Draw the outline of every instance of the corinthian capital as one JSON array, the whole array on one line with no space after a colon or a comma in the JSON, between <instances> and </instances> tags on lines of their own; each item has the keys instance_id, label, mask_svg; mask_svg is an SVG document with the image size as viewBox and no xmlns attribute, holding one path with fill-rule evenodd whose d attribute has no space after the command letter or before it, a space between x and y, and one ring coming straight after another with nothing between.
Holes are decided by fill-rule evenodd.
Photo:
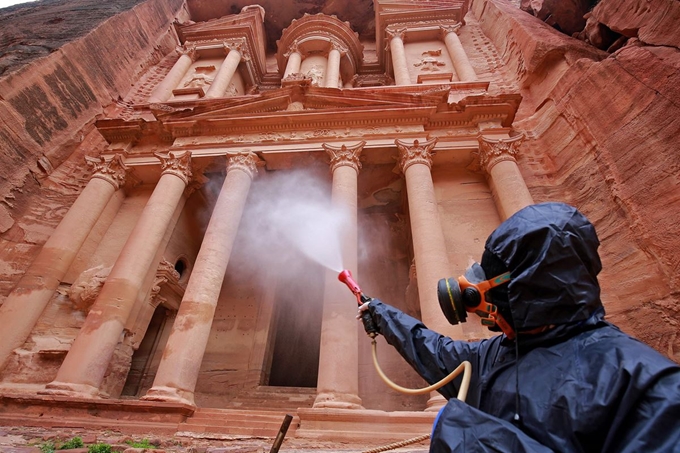
<instances>
[{"instance_id":1,"label":"corinthian capital","mask_svg":"<svg viewBox=\"0 0 680 453\"><path fill-rule=\"evenodd\" d=\"M239 52L241 60L246 61L250 59L250 55L248 49L245 38L235 38L237 39L232 39L224 42L224 47L228 52L235 51Z\"/></svg>"},{"instance_id":2,"label":"corinthian capital","mask_svg":"<svg viewBox=\"0 0 680 453\"><path fill-rule=\"evenodd\" d=\"M188 185L192 177L191 164L191 152L187 151L176 153L171 151L166 156L159 153L153 153L161 162L161 168L162 170L161 175L168 174L172 174L178 177Z\"/></svg>"},{"instance_id":3,"label":"corinthian capital","mask_svg":"<svg viewBox=\"0 0 680 453\"><path fill-rule=\"evenodd\" d=\"M249 151L244 151L232 154L228 154L227 167L227 173L238 170L238 171L242 171L248 175L252 180L257 173L257 167L264 163L260 160L257 155Z\"/></svg>"},{"instance_id":4,"label":"corinthian capital","mask_svg":"<svg viewBox=\"0 0 680 453\"><path fill-rule=\"evenodd\" d=\"M458 22L454 24L441 24L439 25L441 33L441 39L445 38L447 34L452 33L453 33L457 34L460 29L463 25L459 22Z\"/></svg>"},{"instance_id":5,"label":"corinthian capital","mask_svg":"<svg viewBox=\"0 0 680 453\"><path fill-rule=\"evenodd\" d=\"M433 149L437 142L436 137L421 144L416 138L412 145L398 139L394 141L400 152L398 165L403 174L405 173L407 168L415 164L422 164L431 168L432 162Z\"/></svg>"},{"instance_id":6,"label":"corinthian capital","mask_svg":"<svg viewBox=\"0 0 680 453\"><path fill-rule=\"evenodd\" d=\"M478 137L479 147L479 151L475 153L478 157L479 163L479 168L488 173L498 163L504 161L509 161L516 162L516 158L519 153L519 148L524 138L523 134L513 137L505 139L491 139L479 134Z\"/></svg>"},{"instance_id":7,"label":"corinthian capital","mask_svg":"<svg viewBox=\"0 0 680 453\"><path fill-rule=\"evenodd\" d=\"M125 182L126 173L128 169L124 162L121 154L115 154L112 158L108 160L103 156L96 158L87 156L85 157L87 164L93 167L94 172L91 178L97 178L102 179L112 184L117 191Z\"/></svg>"},{"instance_id":8,"label":"corinthian capital","mask_svg":"<svg viewBox=\"0 0 680 453\"><path fill-rule=\"evenodd\" d=\"M403 42L407 30L406 27L400 26L401 27L393 26L389 26L386 30L386 36L388 37L388 41L397 38L401 39Z\"/></svg>"},{"instance_id":9,"label":"corinthian capital","mask_svg":"<svg viewBox=\"0 0 680 453\"><path fill-rule=\"evenodd\" d=\"M359 160L361 153L366 142L363 141L353 146L348 147L344 144L339 147L332 146L325 143L322 144L322 146L331 158L330 164L331 172L334 172L338 168L342 166L349 166L358 172L361 168L361 164Z\"/></svg>"},{"instance_id":10,"label":"corinthian capital","mask_svg":"<svg viewBox=\"0 0 680 453\"><path fill-rule=\"evenodd\" d=\"M191 46L187 47L182 46L176 48L176 51L180 56L185 55L190 57L192 61L193 62L194 62L198 59L198 55L195 46Z\"/></svg>"}]
</instances>

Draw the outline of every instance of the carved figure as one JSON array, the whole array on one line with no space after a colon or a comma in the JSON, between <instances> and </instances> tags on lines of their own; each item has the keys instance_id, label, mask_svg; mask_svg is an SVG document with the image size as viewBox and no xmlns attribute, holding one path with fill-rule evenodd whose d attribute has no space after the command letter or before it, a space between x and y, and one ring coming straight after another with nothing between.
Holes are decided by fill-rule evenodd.
<instances>
[{"instance_id":1,"label":"carved figure","mask_svg":"<svg viewBox=\"0 0 680 453\"><path fill-rule=\"evenodd\" d=\"M307 72L304 76L312 80L311 84L315 86L321 86L323 81L324 75L324 68L320 65L313 65Z\"/></svg>"},{"instance_id":2,"label":"carved figure","mask_svg":"<svg viewBox=\"0 0 680 453\"><path fill-rule=\"evenodd\" d=\"M98 296L100 291L113 266L105 267L102 264L82 272L75 280L68 292L68 296L76 309L82 311L87 312L90 308Z\"/></svg>"}]
</instances>

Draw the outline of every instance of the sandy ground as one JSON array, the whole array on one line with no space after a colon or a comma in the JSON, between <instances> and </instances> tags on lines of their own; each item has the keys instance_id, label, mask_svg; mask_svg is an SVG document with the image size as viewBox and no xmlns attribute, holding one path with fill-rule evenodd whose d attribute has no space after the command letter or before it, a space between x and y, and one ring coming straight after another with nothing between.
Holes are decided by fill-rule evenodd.
<instances>
[{"instance_id":1,"label":"sandy ground","mask_svg":"<svg viewBox=\"0 0 680 453\"><path fill-rule=\"evenodd\" d=\"M57 447L62 443L74 437L80 437L86 446L97 443L111 444L113 452L144 453L270 453L274 438L239 437L222 435L196 437L179 433L174 436L144 435L129 435L113 430L98 431L73 428L47 428L0 426L0 453L41 453L40 447L50 442L54 443ZM286 437L278 451L282 453L333 452L360 453L376 447L357 444L336 443ZM403 453L428 453L429 441L424 441L410 446L397 448L389 451ZM126 442L139 442L148 439L150 444L156 446L154 450L134 449ZM87 453L87 448L74 450L57 450L57 453Z\"/></svg>"}]
</instances>

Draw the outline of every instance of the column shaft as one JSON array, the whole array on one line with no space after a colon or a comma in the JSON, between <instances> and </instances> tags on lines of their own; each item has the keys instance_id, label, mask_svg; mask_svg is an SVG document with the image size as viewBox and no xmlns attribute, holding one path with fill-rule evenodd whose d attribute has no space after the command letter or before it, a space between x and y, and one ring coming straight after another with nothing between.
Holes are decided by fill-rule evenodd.
<instances>
[{"instance_id":1,"label":"column shaft","mask_svg":"<svg viewBox=\"0 0 680 453\"><path fill-rule=\"evenodd\" d=\"M403 40L398 36L394 35L390 41L390 48L395 81L396 85L407 85L411 84Z\"/></svg>"},{"instance_id":2,"label":"column shaft","mask_svg":"<svg viewBox=\"0 0 680 453\"><path fill-rule=\"evenodd\" d=\"M208 226L175 322L166 346L152 387L142 399L148 400L171 401L194 405L194 392L204 354L208 341L215 310L239 225L255 169L255 155L246 155L250 168L235 167L228 171Z\"/></svg>"},{"instance_id":3,"label":"column shaft","mask_svg":"<svg viewBox=\"0 0 680 453\"><path fill-rule=\"evenodd\" d=\"M166 102L172 95L172 90L176 88L179 83L193 63L193 59L191 53L182 53L173 67L160 84L153 91L148 101L150 103Z\"/></svg>"},{"instance_id":4,"label":"column shaft","mask_svg":"<svg viewBox=\"0 0 680 453\"><path fill-rule=\"evenodd\" d=\"M236 71L241 60L241 53L237 50L231 49L219 69L212 83L205 96L207 98L216 98L223 97L228 87L230 82Z\"/></svg>"},{"instance_id":5,"label":"column shaft","mask_svg":"<svg viewBox=\"0 0 680 453\"><path fill-rule=\"evenodd\" d=\"M111 182L95 177L90 180L25 273L15 288L0 307L0 323L2 327L0 337L0 369L2 369L13 350L22 346L30 334L40 316L70 267L78 252L117 188Z\"/></svg>"},{"instance_id":6,"label":"column shaft","mask_svg":"<svg viewBox=\"0 0 680 453\"><path fill-rule=\"evenodd\" d=\"M441 225L431 172L431 157L430 150L435 146L436 140L428 141L421 146L416 139L412 148L397 140L396 142L401 151L401 160L402 170L405 174L409 211L422 320L428 328L456 339L464 339L461 326L452 326L448 324L439 306L436 289L439 279L450 277L450 266L443 231ZM447 401L436 392L432 392L427 404L429 411L438 410Z\"/></svg>"},{"instance_id":7,"label":"column shaft","mask_svg":"<svg viewBox=\"0 0 680 453\"><path fill-rule=\"evenodd\" d=\"M298 52L291 52L288 58L284 74L283 79L287 78L289 75L300 72L300 70L302 59L302 55Z\"/></svg>"},{"instance_id":8,"label":"column shaft","mask_svg":"<svg viewBox=\"0 0 680 453\"><path fill-rule=\"evenodd\" d=\"M362 408L361 400L358 396L358 333L356 323L356 305L347 299L346 288L337 280L338 271L327 271L325 279L324 302L320 343L319 368L317 386L317 397L314 404L315 408L334 408L353 409ZM344 267L356 274L358 260L357 241L357 170L349 166L339 166L333 171L332 202L337 207L346 211L349 221L340 239Z\"/></svg>"},{"instance_id":9,"label":"column shaft","mask_svg":"<svg viewBox=\"0 0 680 453\"><path fill-rule=\"evenodd\" d=\"M186 181L173 173L164 173L159 181L113 267L70 350L60 368L54 381L46 386L46 393L82 397L96 397L113 353L120 339L128 319L150 267L154 265L153 261L172 217L186 187Z\"/></svg>"},{"instance_id":10,"label":"column shaft","mask_svg":"<svg viewBox=\"0 0 680 453\"><path fill-rule=\"evenodd\" d=\"M456 72L460 81L473 81L477 80L477 76L460 41L458 36L453 30L445 34L445 43Z\"/></svg>"},{"instance_id":11,"label":"column shaft","mask_svg":"<svg viewBox=\"0 0 680 453\"><path fill-rule=\"evenodd\" d=\"M328 56L327 64L326 69L326 73L324 78L325 82L325 87L339 88L339 82L341 53L338 49L331 49Z\"/></svg>"},{"instance_id":12,"label":"column shaft","mask_svg":"<svg viewBox=\"0 0 680 453\"><path fill-rule=\"evenodd\" d=\"M502 220L506 219L519 210L534 203L531 195L517 165L514 161L502 161L493 166L489 171L490 186Z\"/></svg>"}]
</instances>

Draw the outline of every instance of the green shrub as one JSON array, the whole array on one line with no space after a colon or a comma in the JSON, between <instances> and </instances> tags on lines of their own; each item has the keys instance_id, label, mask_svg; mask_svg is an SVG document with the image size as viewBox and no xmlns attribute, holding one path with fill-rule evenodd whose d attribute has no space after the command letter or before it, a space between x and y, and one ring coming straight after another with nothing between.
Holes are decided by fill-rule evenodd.
<instances>
[{"instance_id":1,"label":"green shrub","mask_svg":"<svg viewBox=\"0 0 680 453\"><path fill-rule=\"evenodd\" d=\"M110 453L112 452L111 445L103 443L96 443L98 444L93 444L88 447L88 453Z\"/></svg>"},{"instance_id":2,"label":"green shrub","mask_svg":"<svg viewBox=\"0 0 680 453\"><path fill-rule=\"evenodd\" d=\"M134 448L138 448L153 449L157 447L151 444L150 444L148 439L143 439L143 440L135 442L136 441L126 441L127 444Z\"/></svg>"},{"instance_id":3,"label":"green shrub","mask_svg":"<svg viewBox=\"0 0 680 453\"><path fill-rule=\"evenodd\" d=\"M61 450L80 448L84 447L84 443L80 437L74 437L60 446L58 449Z\"/></svg>"},{"instance_id":4,"label":"green shrub","mask_svg":"<svg viewBox=\"0 0 680 453\"><path fill-rule=\"evenodd\" d=\"M54 453L55 449L55 445L54 442L50 441L45 441L47 442L42 443L39 447L42 453Z\"/></svg>"}]
</instances>

